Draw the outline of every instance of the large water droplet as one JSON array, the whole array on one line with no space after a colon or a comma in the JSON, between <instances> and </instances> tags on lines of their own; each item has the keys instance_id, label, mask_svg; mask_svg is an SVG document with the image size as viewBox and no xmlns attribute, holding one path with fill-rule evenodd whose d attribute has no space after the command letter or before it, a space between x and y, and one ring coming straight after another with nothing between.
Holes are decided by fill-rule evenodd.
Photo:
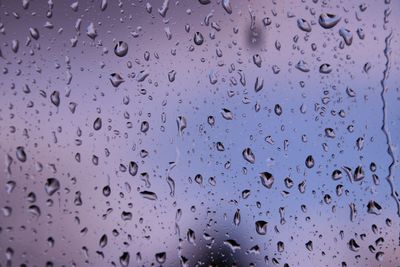
<instances>
[{"instance_id":1,"label":"large water droplet","mask_svg":"<svg viewBox=\"0 0 400 267\"><path fill-rule=\"evenodd\" d=\"M245 160L247 160L249 163L254 164L255 162L255 156L251 149L249 148L245 148L242 153L243 156Z\"/></svg>"},{"instance_id":2,"label":"large water droplet","mask_svg":"<svg viewBox=\"0 0 400 267\"><path fill-rule=\"evenodd\" d=\"M101 129L102 125L102 120L99 116L98 118L96 118L93 124L94 131L95 130L97 131Z\"/></svg>"},{"instance_id":3,"label":"large water droplet","mask_svg":"<svg viewBox=\"0 0 400 267\"><path fill-rule=\"evenodd\" d=\"M203 44L204 40L204 39L203 35L199 32L196 32L194 35L194 43L199 46Z\"/></svg>"},{"instance_id":4,"label":"large water droplet","mask_svg":"<svg viewBox=\"0 0 400 267\"><path fill-rule=\"evenodd\" d=\"M16 150L16 155L17 159L21 162L25 162L27 160L27 156L25 152L24 147L20 146L18 146Z\"/></svg>"},{"instance_id":5,"label":"large water droplet","mask_svg":"<svg viewBox=\"0 0 400 267\"><path fill-rule=\"evenodd\" d=\"M58 179L54 178L48 178L45 184L45 190L48 195L51 196L60 189L60 183Z\"/></svg>"},{"instance_id":6,"label":"large water droplet","mask_svg":"<svg viewBox=\"0 0 400 267\"><path fill-rule=\"evenodd\" d=\"M309 22L304 19L300 18L297 20L297 24L300 29L306 32L311 32L311 26Z\"/></svg>"},{"instance_id":7,"label":"large water droplet","mask_svg":"<svg viewBox=\"0 0 400 267\"><path fill-rule=\"evenodd\" d=\"M122 41L118 41L114 48L114 53L119 57L124 57L128 52L128 44L126 42Z\"/></svg>"},{"instance_id":8,"label":"large water droplet","mask_svg":"<svg viewBox=\"0 0 400 267\"><path fill-rule=\"evenodd\" d=\"M267 224L269 224L265 221L261 220L257 221L255 223L256 228L256 232L261 235L265 235L267 232Z\"/></svg>"},{"instance_id":9,"label":"large water droplet","mask_svg":"<svg viewBox=\"0 0 400 267\"><path fill-rule=\"evenodd\" d=\"M262 185L269 189L271 189L274 182L274 177L271 173L267 172L264 172L260 173L260 176Z\"/></svg>"},{"instance_id":10,"label":"large water droplet","mask_svg":"<svg viewBox=\"0 0 400 267\"><path fill-rule=\"evenodd\" d=\"M326 13L322 13L319 18L319 23L323 28L328 29L332 28L338 24L338 23L341 19L342 18L338 16L333 14Z\"/></svg>"}]
</instances>

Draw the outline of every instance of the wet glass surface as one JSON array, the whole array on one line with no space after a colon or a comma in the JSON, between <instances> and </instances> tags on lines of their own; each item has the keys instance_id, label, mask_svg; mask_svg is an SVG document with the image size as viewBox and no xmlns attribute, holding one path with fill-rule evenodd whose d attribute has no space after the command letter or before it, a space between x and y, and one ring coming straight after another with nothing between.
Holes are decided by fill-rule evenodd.
<instances>
[{"instance_id":1,"label":"wet glass surface","mask_svg":"<svg viewBox=\"0 0 400 267\"><path fill-rule=\"evenodd\" d=\"M396 1L324 1L318 0L284 1L195 0L191 1L115 1L107 0L67 1L0 0L0 152L2 173L0 177L0 266L367 266L400 266L399 169L400 112L399 108L400 62L400 4Z\"/></svg>"}]
</instances>

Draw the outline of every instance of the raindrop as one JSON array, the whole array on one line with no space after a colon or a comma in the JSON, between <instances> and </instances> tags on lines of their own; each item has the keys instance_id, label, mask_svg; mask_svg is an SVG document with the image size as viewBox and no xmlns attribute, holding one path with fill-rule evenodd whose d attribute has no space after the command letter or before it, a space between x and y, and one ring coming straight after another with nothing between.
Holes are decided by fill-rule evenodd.
<instances>
[{"instance_id":1,"label":"raindrop","mask_svg":"<svg viewBox=\"0 0 400 267\"><path fill-rule=\"evenodd\" d=\"M223 108L221 113L224 119L228 120L232 120L233 118L233 113L229 110L225 108Z\"/></svg>"},{"instance_id":2,"label":"raindrop","mask_svg":"<svg viewBox=\"0 0 400 267\"><path fill-rule=\"evenodd\" d=\"M324 63L326 64L322 64L319 69L320 73L325 74L329 74L332 70L332 68L330 64Z\"/></svg>"},{"instance_id":3,"label":"raindrop","mask_svg":"<svg viewBox=\"0 0 400 267\"><path fill-rule=\"evenodd\" d=\"M249 163L254 164L255 162L255 156L251 149L249 148L245 148L242 153L243 156L245 160L247 160Z\"/></svg>"},{"instance_id":4,"label":"raindrop","mask_svg":"<svg viewBox=\"0 0 400 267\"><path fill-rule=\"evenodd\" d=\"M369 201L368 206L367 204L368 212L368 213L377 215L381 214L382 207L376 202L374 201Z\"/></svg>"},{"instance_id":5,"label":"raindrop","mask_svg":"<svg viewBox=\"0 0 400 267\"><path fill-rule=\"evenodd\" d=\"M119 57L123 57L127 55L128 51L128 44L126 42L122 41L118 41L114 48L114 53Z\"/></svg>"},{"instance_id":6,"label":"raindrop","mask_svg":"<svg viewBox=\"0 0 400 267\"><path fill-rule=\"evenodd\" d=\"M307 249L307 250L312 251L313 251L313 243L310 239L310 241L308 241L305 245Z\"/></svg>"},{"instance_id":7,"label":"raindrop","mask_svg":"<svg viewBox=\"0 0 400 267\"><path fill-rule=\"evenodd\" d=\"M29 28L30 35L31 35L33 39L38 40L40 36L39 33L38 29L34 28Z\"/></svg>"},{"instance_id":8,"label":"raindrop","mask_svg":"<svg viewBox=\"0 0 400 267\"><path fill-rule=\"evenodd\" d=\"M303 72L309 72L310 70L310 69L308 65L305 61L301 60L296 64L296 68Z\"/></svg>"},{"instance_id":9,"label":"raindrop","mask_svg":"<svg viewBox=\"0 0 400 267\"><path fill-rule=\"evenodd\" d=\"M349 240L348 245L351 251L352 250L354 252L358 252L360 248L360 246L358 244L354 239L350 239L350 242Z\"/></svg>"},{"instance_id":10,"label":"raindrop","mask_svg":"<svg viewBox=\"0 0 400 267\"><path fill-rule=\"evenodd\" d=\"M200 4L205 5L212 3L211 2L211 0L199 0Z\"/></svg>"},{"instance_id":11,"label":"raindrop","mask_svg":"<svg viewBox=\"0 0 400 267\"><path fill-rule=\"evenodd\" d=\"M342 178L343 176L341 171L337 169L333 171L332 175L332 179L334 180L338 180Z\"/></svg>"},{"instance_id":12,"label":"raindrop","mask_svg":"<svg viewBox=\"0 0 400 267\"><path fill-rule=\"evenodd\" d=\"M141 196L146 199L151 200L157 200L157 196L156 193L148 191L143 191L139 193L141 194Z\"/></svg>"},{"instance_id":13,"label":"raindrop","mask_svg":"<svg viewBox=\"0 0 400 267\"><path fill-rule=\"evenodd\" d=\"M124 253L120 256L119 260L122 267L128 267L129 265L130 260L130 256L129 252L122 252Z\"/></svg>"},{"instance_id":14,"label":"raindrop","mask_svg":"<svg viewBox=\"0 0 400 267\"><path fill-rule=\"evenodd\" d=\"M112 85L115 87L117 87L124 82L124 80L120 75L116 73L113 73L109 76L111 76L110 80Z\"/></svg>"},{"instance_id":15,"label":"raindrop","mask_svg":"<svg viewBox=\"0 0 400 267\"><path fill-rule=\"evenodd\" d=\"M186 127L187 127L187 123L186 118L182 116L178 116L177 120L178 132L180 136L183 136L183 132Z\"/></svg>"},{"instance_id":16,"label":"raindrop","mask_svg":"<svg viewBox=\"0 0 400 267\"><path fill-rule=\"evenodd\" d=\"M309 168L313 168L314 166L314 157L313 159L312 155L308 155L310 156L307 156L305 163L306 167Z\"/></svg>"},{"instance_id":17,"label":"raindrop","mask_svg":"<svg viewBox=\"0 0 400 267\"><path fill-rule=\"evenodd\" d=\"M111 192L111 190L110 186L106 185L108 186L104 186L102 191L104 196L106 197L110 196Z\"/></svg>"},{"instance_id":18,"label":"raindrop","mask_svg":"<svg viewBox=\"0 0 400 267\"><path fill-rule=\"evenodd\" d=\"M108 242L108 238L106 234L103 234L100 239L99 241L99 245L102 249L103 248L106 246Z\"/></svg>"},{"instance_id":19,"label":"raindrop","mask_svg":"<svg viewBox=\"0 0 400 267\"><path fill-rule=\"evenodd\" d=\"M260 176L262 185L269 189L271 189L274 182L274 177L271 173L267 172L264 172L260 173Z\"/></svg>"},{"instance_id":20,"label":"raindrop","mask_svg":"<svg viewBox=\"0 0 400 267\"><path fill-rule=\"evenodd\" d=\"M232 8L230 2L230 0L222 0L222 5L225 10L228 14L232 14Z\"/></svg>"},{"instance_id":21,"label":"raindrop","mask_svg":"<svg viewBox=\"0 0 400 267\"><path fill-rule=\"evenodd\" d=\"M353 179L354 177L354 181L360 181L365 177L365 173L362 167L363 166L359 166L355 169Z\"/></svg>"},{"instance_id":22,"label":"raindrop","mask_svg":"<svg viewBox=\"0 0 400 267\"><path fill-rule=\"evenodd\" d=\"M27 160L27 156L25 152L24 147L20 146L18 146L16 150L16 155L17 159L21 162L25 162Z\"/></svg>"},{"instance_id":23,"label":"raindrop","mask_svg":"<svg viewBox=\"0 0 400 267\"><path fill-rule=\"evenodd\" d=\"M240 224L241 218L240 211L238 208L236 212L235 212L233 221L235 226L238 226Z\"/></svg>"},{"instance_id":24,"label":"raindrop","mask_svg":"<svg viewBox=\"0 0 400 267\"><path fill-rule=\"evenodd\" d=\"M311 32L311 26L309 22L304 19L300 18L297 20L297 24L300 29L306 32Z\"/></svg>"},{"instance_id":25,"label":"raindrop","mask_svg":"<svg viewBox=\"0 0 400 267\"><path fill-rule=\"evenodd\" d=\"M45 184L45 190L48 195L51 196L60 189L60 183L58 179L54 178L48 178Z\"/></svg>"},{"instance_id":26,"label":"raindrop","mask_svg":"<svg viewBox=\"0 0 400 267\"><path fill-rule=\"evenodd\" d=\"M97 131L101 129L102 125L102 120L99 116L98 118L96 118L93 124L94 131L95 130Z\"/></svg>"},{"instance_id":27,"label":"raindrop","mask_svg":"<svg viewBox=\"0 0 400 267\"><path fill-rule=\"evenodd\" d=\"M203 35L199 32L195 32L194 37L194 43L199 46L203 44L204 40L204 39Z\"/></svg>"},{"instance_id":28,"label":"raindrop","mask_svg":"<svg viewBox=\"0 0 400 267\"><path fill-rule=\"evenodd\" d=\"M97 32L95 28L94 29L94 24L92 23L91 22L87 28L87 36L94 40L97 36Z\"/></svg>"},{"instance_id":29,"label":"raindrop","mask_svg":"<svg viewBox=\"0 0 400 267\"><path fill-rule=\"evenodd\" d=\"M165 263L166 259L166 252L159 252L161 253L156 253L155 256L156 261L160 264L161 264Z\"/></svg>"},{"instance_id":30,"label":"raindrop","mask_svg":"<svg viewBox=\"0 0 400 267\"><path fill-rule=\"evenodd\" d=\"M344 40L347 46L350 46L351 45L353 40L353 36L351 32L347 29L343 28L340 28L339 33L339 34Z\"/></svg>"},{"instance_id":31,"label":"raindrop","mask_svg":"<svg viewBox=\"0 0 400 267\"><path fill-rule=\"evenodd\" d=\"M137 163L133 161L130 161L129 164L129 172L131 176L136 176L137 172L138 174L138 169L139 167Z\"/></svg>"},{"instance_id":32,"label":"raindrop","mask_svg":"<svg viewBox=\"0 0 400 267\"><path fill-rule=\"evenodd\" d=\"M60 104L60 96L59 91L52 91L54 92L50 95L50 99L53 105L54 104L57 108Z\"/></svg>"},{"instance_id":33,"label":"raindrop","mask_svg":"<svg viewBox=\"0 0 400 267\"><path fill-rule=\"evenodd\" d=\"M269 224L265 221L261 220L258 221L257 220L255 224L256 228L256 232L261 235L265 235L267 232L267 224Z\"/></svg>"},{"instance_id":34,"label":"raindrop","mask_svg":"<svg viewBox=\"0 0 400 267\"><path fill-rule=\"evenodd\" d=\"M254 85L255 92L259 92L263 87L263 85L264 81L262 77L258 77L256 78L255 87Z\"/></svg>"},{"instance_id":35,"label":"raindrop","mask_svg":"<svg viewBox=\"0 0 400 267\"><path fill-rule=\"evenodd\" d=\"M326 13L322 13L319 18L319 23L323 28L328 29L332 28L338 24L338 23L341 19L342 18L338 16L333 14Z\"/></svg>"}]
</instances>

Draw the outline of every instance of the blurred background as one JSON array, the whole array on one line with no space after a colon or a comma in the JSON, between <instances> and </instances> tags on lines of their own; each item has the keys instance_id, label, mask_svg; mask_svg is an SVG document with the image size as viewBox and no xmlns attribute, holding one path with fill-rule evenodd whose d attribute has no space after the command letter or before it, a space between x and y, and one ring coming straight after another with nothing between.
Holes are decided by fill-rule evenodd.
<instances>
[{"instance_id":1,"label":"blurred background","mask_svg":"<svg viewBox=\"0 0 400 267\"><path fill-rule=\"evenodd\" d=\"M0 266L362 266L400 266L399 169L400 112L399 108L400 6L398 1L389 0L353 1L289 0L247 1L232 0L152 1L93 0L77 1L1 0L0 5L0 155L3 159L0 180Z\"/></svg>"}]
</instances>

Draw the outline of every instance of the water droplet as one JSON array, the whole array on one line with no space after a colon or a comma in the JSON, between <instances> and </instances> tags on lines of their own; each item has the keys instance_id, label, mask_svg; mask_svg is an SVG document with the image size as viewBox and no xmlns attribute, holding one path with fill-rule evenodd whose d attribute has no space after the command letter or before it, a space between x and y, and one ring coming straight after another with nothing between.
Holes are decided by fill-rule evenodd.
<instances>
[{"instance_id":1,"label":"water droplet","mask_svg":"<svg viewBox=\"0 0 400 267\"><path fill-rule=\"evenodd\" d=\"M54 178L48 178L45 184L45 190L48 195L51 196L60 189L60 183L58 179Z\"/></svg>"},{"instance_id":2,"label":"water droplet","mask_svg":"<svg viewBox=\"0 0 400 267\"><path fill-rule=\"evenodd\" d=\"M349 240L348 245L351 251L352 250L354 252L358 252L360 248L360 246L358 244L354 239L350 239L350 242Z\"/></svg>"},{"instance_id":3,"label":"water droplet","mask_svg":"<svg viewBox=\"0 0 400 267\"><path fill-rule=\"evenodd\" d=\"M53 91L51 95L50 94L50 99L53 105L54 104L57 108L60 104L60 96L59 91Z\"/></svg>"},{"instance_id":4,"label":"water droplet","mask_svg":"<svg viewBox=\"0 0 400 267\"><path fill-rule=\"evenodd\" d=\"M326 64L322 64L319 69L320 73L325 74L329 74L332 70L332 68L330 64L324 63Z\"/></svg>"},{"instance_id":5,"label":"water droplet","mask_svg":"<svg viewBox=\"0 0 400 267\"><path fill-rule=\"evenodd\" d=\"M99 245L102 249L103 248L106 246L108 242L108 238L106 234L103 234L100 239L99 241Z\"/></svg>"},{"instance_id":6,"label":"water droplet","mask_svg":"<svg viewBox=\"0 0 400 267\"><path fill-rule=\"evenodd\" d=\"M310 239L310 241L308 241L305 245L307 249L307 250L312 251L313 251L313 243Z\"/></svg>"},{"instance_id":7,"label":"water droplet","mask_svg":"<svg viewBox=\"0 0 400 267\"><path fill-rule=\"evenodd\" d=\"M297 24L300 29L306 32L311 32L311 26L309 22L304 19L300 18L297 20Z\"/></svg>"},{"instance_id":8,"label":"water droplet","mask_svg":"<svg viewBox=\"0 0 400 267\"><path fill-rule=\"evenodd\" d=\"M163 4L158 10L158 14L159 12L160 16L165 17L169 7L169 0L164 0Z\"/></svg>"},{"instance_id":9,"label":"water droplet","mask_svg":"<svg viewBox=\"0 0 400 267\"><path fill-rule=\"evenodd\" d=\"M257 67L261 68L262 60L261 56L259 54L255 54L253 57L253 62Z\"/></svg>"},{"instance_id":10,"label":"water droplet","mask_svg":"<svg viewBox=\"0 0 400 267\"><path fill-rule=\"evenodd\" d=\"M375 256L376 260L380 262L384 261L384 252L378 251L380 252L377 252Z\"/></svg>"},{"instance_id":11,"label":"water droplet","mask_svg":"<svg viewBox=\"0 0 400 267\"><path fill-rule=\"evenodd\" d=\"M341 171L337 169L333 171L332 175L332 179L334 180L338 180L342 178L343 176Z\"/></svg>"},{"instance_id":12,"label":"water droplet","mask_svg":"<svg viewBox=\"0 0 400 267\"><path fill-rule=\"evenodd\" d=\"M140 130L142 133L146 133L149 129L149 123L147 121L143 121L141 124Z\"/></svg>"},{"instance_id":13,"label":"water droplet","mask_svg":"<svg viewBox=\"0 0 400 267\"><path fill-rule=\"evenodd\" d=\"M332 28L338 24L338 23L341 19L342 18L338 16L333 14L326 13L322 13L319 18L319 23L323 28L328 29Z\"/></svg>"},{"instance_id":14,"label":"water droplet","mask_svg":"<svg viewBox=\"0 0 400 267\"><path fill-rule=\"evenodd\" d=\"M94 29L94 24L92 23L91 22L87 28L87 36L94 40L97 36L97 32L95 28Z\"/></svg>"},{"instance_id":15,"label":"water droplet","mask_svg":"<svg viewBox=\"0 0 400 267\"><path fill-rule=\"evenodd\" d=\"M194 43L199 46L203 44L204 40L204 39L203 35L199 32L196 32L194 35Z\"/></svg>"},{"instance_id":16,"label":"water droplet","mask_svg":"<svg viewBox=\"0 0 400 267\"><path fill-rule=\"evenodd\" d=\"M305 61L301 60L296 64L296 68L303 72L309 72L310 70L307 63Z\"/></svg>"},{"instance_id":17,"label":"water droplet","mask_svg":"<svg viewBox=\"0 0 400 267\"><path fill-rule=\"evenodd\" d=\"M260 176L262 185L269 189L271 189L274 182L274 177L271 173L267 172L264 172L260 173Z\"/></svg>"},{"instance_id":18,"label":"water droplet","mask_svg":"<svg viewBox=\"0 0 400 267\"><path fill-rule=\"evenodd\" d=\"M228 14L232 14L232 8L230 2L230 0L222 0L222 5L225 10Z\"/></svg>"},{"instance_id":19,"label":"water droplet","mask_svg":"<svg viewBox=\"0 0 400 267\"><path fill-rule=\"evenodd\" d=\"M365 173L362 167L363 166L357 166L357 167L354 172L354 176L353 177L354 181L360 181L365 177Z\"/></svg>"},{"instance_id":20,"label":"water droplet","mask_svg":"<svg viewBox=\"0 0 400 267\"><path fill-rule=\"evenodd\" d=\"M233 113L229 110L225 108L223 108L221 113L224 119L228 120L232 120L233 118Z\"/></svg>"},{"instance_id":21,"label":"water droplet","mask_svg":"<svg viewBox=\"0 0 400 267\"><path fill-rule=\"evenodd\" d=\"M41 215L41 211L39 207L35 205L32 205L28 207L28 211L31 215L35 217L39 217Z\"/></svg>"},{"instance_id":22,"label":"water droplet","mask_svg":"<svg viewBox=\"0 0 400 267\"><path fill-rule=\"evenodd\" d=\"M176 71L174 70L172 70L168 72L168 79L170 83L171 81L171 83L175 81L176 75Z\"/></svg>"},{"instance_id":23,"label":"water droplet","mask_svg":"<svg viewBox=\"0 0 400 267\"><path fill-rule=\"evenodd\" d=\"M138 174L138 169L139 167L137 163L133 161L130 161L129 164L129 172L131 176L136 176L137 172Z\"/></svg>"},{"instance_id":24,"label":"water droplet","mask_svg":"<svg viewBox=\"0 0 400 267\"><path fill-rule=\"evenodd\" d=\"M196 235L195 237L195 232L191 229L189 228L187 232L187 238L188 242L192 244L193 245L195 245Z\"/></svg>"},{"instance_id":25,"label":"water droplet","mask_svg":"<svg viewBox=\"0 0 400 267\"><path fill-rule=\"evenodd\" d=\"M128 44L126 42L122 41L118 41L114 48L114 53L119 57L123 57L127 55L128 51Z\"/></svg>"},{"instance_id":26,"label":"water droplet","mask_svg":"<svg viewBox=\"0 0 400 267\"><path fill-rule=\"evenodd\" d=\"M139 193L141 194L141 196L146 199L151 200L157 200L157 196L156 193L149 191L143 191Z\"/></svg>"},{"instance_id":27,"label":"water droplet","mask_svg":"<svg viewBox=\"0 0 400 267\"><path fill-rule=\"evenodd\" d=\"M113 73L109 76L111 76L110 80L113 86L116 87L117 87L124 82L124 80L120 75L116 73Z\"/></svg>"},{"instance_id":28,"label":"water droplet","mask_svg":"<svg viewBox=\"0 0 400 267\"><path fill-rule=\"evenodd\" d=\"M256 232L261 235L265 235L267 232L267 224L269 224L265 221L261 220L257 221L255 223L256 228Z\"/></svg>"},{"instance_id":29,"label":"water droplet","mask_svg":"<svg viewBox=\"0 0 400 267\"><path fill-rule=\"evenodd\" d=\"M264 81L262 77L258 77L256 78L255 87L254 85L255 92L259 92L263 87L263 85Z\"/></svg>"},{"instance_id":30,"label":"water droplet","mask_svg":"<svg viewBox=\"0 0 400 267\"><path fill-rule=\"evenodd\" d=\"M279 116L282 115L283 110L281 106L278 104L276 104L274 108L274 110L275 114Z\"/></svg>"},{"instance_id":31,"label":"water droplet","mask_svg":"<svg viewBox=\"0 0 400 267\"><path fill-rule=\"evenodd\" d=\"M326 127L325 132L326 137L331 138L335 138L336 136L334 130L331 128L327 128Z\"/></svg>"},{"instance_id":32,"label":"water droplet","mask_svg":"<svg viewBox=\"0 0 400 267\"><path fill-rule=\"evenodd\" d=\"M40 36L39 33L38 29L36 28L29 28L30 35L31 35L33 39L38 40Z\"/></svg>"},{"instance_id":33,"label":"water droplet","mask_svg":"<svg viewBox=\"0 0 400 267\"><path fill-rule=\"evenodd\" d=\"M177 120L178 132L180 136L183 136L183 132L184 130L187 126L187 122L185 117L181 116L179 116Z\"/></svg>"},{"instance_id":34,"label":"water droplet","mask_svg":"<svg viewBox=\"0 0 400 267\"><path fill-rule=\"evenodd\" d=\"M339 31L339 35L343 38L347 46L350 46L352 43L353 39L353 35L349 30L342 27Z\"/></svg>"},{"instance_id":35,"label":"water droplet","mask_svg":"<svg viewBox=\"0 0 400 267\"><path fill-rule=\"evenodd\" d=\"M160 264L161 264L165 263L166 259L166 252L159 252L161 253L156 253L155 256L156 261Z\"/></svg>"},{"instance_id":36,"label":"water droplet","mask_svg":"<svg viewBox=\"0 0 400 267\"><path fill-rule=\"evenodd\" d=\"M249 163L254 164L255 162L255 156L251 149L249 148L245 148L242 153L243 156L245 160L247 160Z\"/></svg>"},{"instance_id":37,"label":"water droplet","mask_svg":"<svg viewBox=\"0 0 400 267\"><path fill-rule=\"evenodd\" d=\"M107 0L102 0L101 5L101 11L105 11L105 9L106 9L108 4Z\"/></svg>"},{"instance_id":38,"label":"water droplet","mask_svg":"<svg viewBox=\"0 0 400 267\"><path fill-rule=\"evenodd\" d=\"M16 150L16 155L17 159L21 162L25 162L27 160L27 156L25 152L24 147L20 146L18 146Z\"/></svg>"},{"instance_id":39,"label":"water droplet","mask_svg":"<svg viewBox=\"0 0 400 267\"><path fill-rule=\"evenodd\" d=\"M104 186L102 191L104 196L106 197L110 196L111 192L111 190L110 186L106 185L108 186Z\"/></svg>"},{"instance_id":40,"label":"water droplet","mask_svg":"<svg viewBox=\"0 0 400 267\"><path fill-rule=\"evenodd\" d=\"M313 168L314 166L314 160L312 156L313 155L308 155L310 156L307 156L305 163L306 167L309 168Z\"/></svg>"},{"instance_id":41,"label":"water droplet","mask_svg":"<svg viewBox=\"0 0 400 267\"><path fill-rule=\"evenodd\" d=\"M230 239L229 240L225 240L223 243L223 244L228 246L231 250L233 253L237 250L241 249L240 244L235 241L236 240Z\"/></svg>"},{"instance_id":42,"label":"water droplet","mask_svg":"<svg viewBox=\"0 0 400 267\"><path fill-rule=\"evenodd\" d=\"M240 224L241 218L240 211L238 208L236 212L235 211L233 222L235 226L238 226Z\"/></svg>"},{"instance_id":43,"label":"water droplet","mask_svg":"<svg viewBox=\"0 0 400 267\"><path fill-rule=\"evenodd\" d=\"M95 130L97 131L101 129L102 125L102 120L99 116L98 118L96 118L93 124L94 131Z\"/></svg>"},{"instance_id":44,"label":"water droplet","mask_svg":"<svg viewBox=\"0 0 400 267\"><path fill-rule=\"evenodd\" d=\"M369 201L367 205L368 211L368 213L377 215L381 214L382 208L377 202L370 200L372 201Z\"/></svg>"},{"instance_id":45,"label":"water droplet","mask_svg":"<svg viewBox=\"0 0 400 267\"><path fill-rule=\"evenodd\" d=\"M124 253L120 256L119 260L122 267L128 267L129 265L130 260L130 256L129 252L122 252Z\"/></svg>"}]
</instances>

